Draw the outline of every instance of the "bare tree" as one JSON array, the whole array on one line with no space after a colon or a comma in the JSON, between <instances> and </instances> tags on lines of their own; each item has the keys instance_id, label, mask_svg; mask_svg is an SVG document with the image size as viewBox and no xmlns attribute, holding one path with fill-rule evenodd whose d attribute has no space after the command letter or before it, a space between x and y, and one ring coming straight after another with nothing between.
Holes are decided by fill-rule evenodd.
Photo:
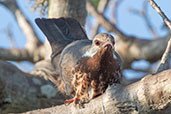
<instances>
[{"instance_id":1,"label":"bare tree","mask_svg":"<svg viewBox=\"0 0 171 114\"><path fill-rule=\"evenodd\" d=\"M41 0L43 1L34 0L34 9L38 8L43 12L48 14L48 18L71 17L77 19L84 27L86 19L87 11L96 18L97 22L92 29L92 37L97 33L100 26L102 26L109 32L114 32L118 39L116 43L116 50L122 58L122 69L129 69L151 73L149 69L146 70L142 69L135 69L131 66L134 61L141 60L145 60L151 63L161 60L155 73L147 75L139 81L135 82L125 82L127 86L118 85L114 85L108 88L104 94L88 103L84 109L76 109L72 104L68 106L62 105L67 97L64 92L63 82L61 80L59 76L59 72L53 68L50 61L51 49L47 40L44 43L40 41L37 34L28 19L24 15L22 11L18 5L16 0L0 0L0 4L4 6L11 12L26 38L27 42L24 48L22 49L13 48L9 49L0 48L0 113L7 113L11 112L15 113L20 112L26 112L27 114L48 113L77 113L118 113L171 113L170 106L171 71L169 66L171 55L171 37L169 32L165 38L156 38L158 36L149 21L148 16L143 13L143 17L147 24L147 26L155 38L156 39L150 40L141 39L137 37L129 36L116 27L117 21L118 4L123 0L116 0L113 5L114 15L109 19L104 16L105 11L111 1L107 0L101 0L96 9L91 0ZM31 61L35 66L31 73L26 73L20 70L13 65L4 60L19 61ZM156 3L152 0L148 0L151 5L160 15L170 30L171 25L169 20ZM47 109L36 110L34 109L45 108ZM60 53L57 58L60 59ZM51 81L56 83L54 85ZM127 85L128 83L133 83L129 85ZM57 107L51 107L55 105ZM144 9L144 11L148 9Z\"/></svg>"}]
</instances>

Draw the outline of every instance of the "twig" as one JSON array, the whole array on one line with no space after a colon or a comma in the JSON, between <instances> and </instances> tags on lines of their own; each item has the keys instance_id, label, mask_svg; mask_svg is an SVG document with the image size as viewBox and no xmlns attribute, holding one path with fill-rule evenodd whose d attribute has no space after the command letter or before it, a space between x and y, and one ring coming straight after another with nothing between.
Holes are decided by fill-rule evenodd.
<instances>
[{"instance_id":1,"label":"twig","mask_svg":"<svg viewBox=\"0 0 171 114\"><path fill-rule=\"evenodd\" d=\"M163 55L160 63L158 69L157 67L156 73L158 73L164 70L169 69L169 67L171 56L171 38L170 36L170 41L169 39L167 47ZM170 30L171 30L171 22L170 21L164 13L160 8L155 2L154 0L148 0L153 8L154 9L155 9L158 14L163 18L163 20Z\"/></svg>"},{"instance_id":2,"label":"twig","mask_svg":"<svg viewBox=\"0 0 171 114\"><path fill-rule=\"evenodd\" d=\"M171 22L170 21L164 13L160 8L155 2L154 0L148 0L153 8L154 9L155 9L158 14L163 18L163 20L170 30L171 30Z\"/></svg>"},{"instance_id":3,"label":"twig","mask_svg":"<svg viewBox=\"0 0 171 114\"><path fill-rule=\"evenodd\" d=\"M170 65L168 64L170 64L171 54L171 37L170 40L169 39L167 47L163 55L158 67L156 73L158 73L165 70L169 69Z\"/></svg>"},{"instance_id":4,"label":"twig","mask_svg":"<svg viewBox=\"0 0 171 114\"><path fill-rule=\"evenodd\" d=\"M11 46L12 48L16 48L16 43L15 43L13 35L10 27L12 27L8 25L8 27L4 30L8 37L10 41Z\"/></svg>"},{"instance_id":5,"label":"twig","mask_svg":"<svg viewBox=\"0 0 171 114\"><path fill-rule=\"evenodd\" d=\"M27 40L27 44L26 42L25 48L21 49L0 49L0 58L4 60L9 60L18 61L27 60L32 62L36 62L44 58L45 58L46 55L44 51L42 55L43 45L41 41L40 41L31 24L28 20L24 15L20 9L18 5L16 0L4 0L6 1L1 1L0 4L4 5L7 8L11 11L15 18L18 23L19 26L25 35L25 36ZM2 54L4 55L1 55Z\"/></svg>"},{"instance_id":6,"label":"twig","mask_svg":"<svg viewBox=\"0 0 171 114\"><path fill-rule=\"evenodd\" d=\"M115 0L112 7L113 8L113 12L111 17L114 18L112 20L114 21L112 21L115 25L117 22L117 12L119 11L117 11L119 4L123 1L121 0Z\"/></svg>"},{"instance_id":7,"label":"twig","mask_svg":"<svg viewBox=\"0 0 171 114\"><path fill-rule=\"evenodd\" d=\"M122 38L123 40L127 40L127 39L123 33L115 26L116 25L112 23L106 18L97 11L93 5L90 0L87 0L87 5L86 3L88 11L94 16L97 18L98 18L99 23L109 32L115 32L115 34L119 37L117 38Z\"/></svg>"},{"instance_id":8,"label":"twig","mask_svg":"<svg viewBox=\"0 0 171 114\"><path fill-rule=\"evenodd\" d=\"M143 5L143 9L140 11L139 11L135 9L130 9L129 11L134 14L139 15L143 18L147 27L151 32L154 38L158 38L158 36L156 32L155 31L154 27L153 27L151 22L150 21L149 17L148 19L147 10L147 1L144 1Z\"/></svg>"}]
</instances>

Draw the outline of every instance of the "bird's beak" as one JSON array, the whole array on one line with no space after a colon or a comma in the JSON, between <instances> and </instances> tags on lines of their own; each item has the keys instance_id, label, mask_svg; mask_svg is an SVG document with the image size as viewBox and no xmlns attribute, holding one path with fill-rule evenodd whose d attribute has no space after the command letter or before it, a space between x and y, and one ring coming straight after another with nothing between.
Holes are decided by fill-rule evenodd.
<instances>
[{"instance_id":1,"label":"bird's beak","mask_svg":"<svg viewBox=\"0 0 171 114\"><path fill-rule=\"evenodd\" d=\"M109 38L105 41L104 42L102 46L103 47L108 46L106 45L111 45L113 49L113 47L114 47L110 39Z\"/></svg>"}]
</instances>

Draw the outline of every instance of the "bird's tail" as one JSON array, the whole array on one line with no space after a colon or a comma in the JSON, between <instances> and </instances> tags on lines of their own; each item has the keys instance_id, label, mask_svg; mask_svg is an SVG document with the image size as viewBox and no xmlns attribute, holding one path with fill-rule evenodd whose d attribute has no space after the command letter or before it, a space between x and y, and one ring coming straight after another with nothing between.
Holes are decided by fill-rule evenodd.
<instances>
[{"instance_id":1,"label":"bird's tail","mask_svg":"<svg viewBox=\"0 0 171 114\"><path fill-rule=\"evenodd\" d=\"M66 18L62 17L62 18L55 19L51 19L39 18L35 19L36 24L37 24L42 31L46 36L51 46L52 50L52 58L56 56L61 53L61 52L65 46L74 41L83 39L87 39L87 36L83 29L78 21L72 18Z\"/></svg>"}]
</instances>

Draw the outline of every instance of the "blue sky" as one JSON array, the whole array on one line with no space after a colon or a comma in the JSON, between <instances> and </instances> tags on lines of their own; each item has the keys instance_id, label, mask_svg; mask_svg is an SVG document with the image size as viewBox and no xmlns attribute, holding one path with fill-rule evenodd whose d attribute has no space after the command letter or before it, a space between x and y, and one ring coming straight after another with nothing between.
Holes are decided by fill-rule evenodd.
<instances>
[{"instance_id":1,"label":"blue sky","mask_svg":"<svg viewBox=\"0 0 171 114\"><path fill-rule=\"evenodd\" d=\"M142 8L142 4L144 0L123 0L123 1L120 5L118 11L118 21L117 25L124 33L146 39L152 39L152 37L151 33L147 28L144 23L144 20L139 16L133 14L128 11L128 9L133 8L131 9L141 10ZM24 34L23 34L15 21L15 20L12 14L5 8L1 5L0 6L0 34L1 34L0 39L0 48L11 48L11 44L9 39L7 35L4 31L5 31L7 27L10 27L14 40L15 43L17 48L21 48L25 46L26 40ZM21 8L26 16L30 21L33 25L36 31L40 37L43 42L45 38L43 34L35 24L34 21L35 18L40 17L39 13L37 12L33 12L30 7L29 0L17 0ZM151 8L150 4L148 4L148 13L150 20L156 31L159 36L163 36L167 34L167 30L163 29L162 30L163 22L160 16ZM171 0L155 0L168 17L170 20L171 18L171 10L170 3L171 5ZM25 71L30 71L33 67L32 63L27 62L23 62L21 63L14 64L18 66L18 67ZM133 67L138 67L140 66L142 68L148 65L149 63L142 60L133 64ZM126 71L126 75L130 78L137 76L137 73L130 71ZM105 16L110 17L112 12L110 8L109 7L105 13ZM138 76L142 76L144 74L142 73L138 73ZM105 31L102 27L100 32L104 32ZM90 18L92 23L94 22L92 18Z\"/></svg>"}]
</instances>

